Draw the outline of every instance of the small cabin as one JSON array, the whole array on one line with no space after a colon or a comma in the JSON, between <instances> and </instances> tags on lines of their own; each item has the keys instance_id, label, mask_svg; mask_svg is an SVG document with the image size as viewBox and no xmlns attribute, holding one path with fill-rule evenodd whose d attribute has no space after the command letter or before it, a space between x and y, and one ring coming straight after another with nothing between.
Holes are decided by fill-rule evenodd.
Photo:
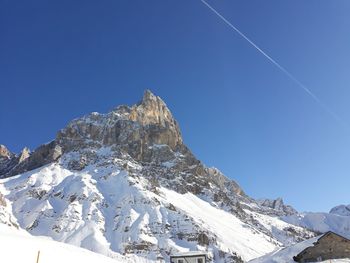
<instances>
[{"instance_id":1,"label":"small cabin","mask_svg":"<svg viewBox=\"0 0 350 263\"><path fill-rule=\"evenodd\" d=\"M337 259L350 258L350 240L344 237L330 231L323 235L315 242L313 246L308 247L302 251L297 255L293 257L294 261L301 263L312 262L318 262L328 260Z\"/></svg>"},{"instance_id":2,"label":"small cabin","mask_svg":"<svg viewBox=\"0 0 350 263\"><path fill-rule=\"evenodd\" d=\"M175 254L170 256L170 262L173 263L207 263L207 253L202 251L190 251L188 252L184 252Z\"/></svg>"}]
</instances>

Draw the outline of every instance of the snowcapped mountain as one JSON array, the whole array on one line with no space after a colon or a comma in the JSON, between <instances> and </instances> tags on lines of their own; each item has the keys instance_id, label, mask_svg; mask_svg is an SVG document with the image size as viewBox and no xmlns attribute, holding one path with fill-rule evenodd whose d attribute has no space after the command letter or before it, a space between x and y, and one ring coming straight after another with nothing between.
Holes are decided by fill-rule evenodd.
<instances>
[{"instance_id":1,"label":"snowcapped mountain","mask_svg":"<svg viewBox=\"0 0 350 263\"><path fill-rule=\"evenodd\" d=\"M331 209L329 213L332 214L343 216L350 216L350 205L341 205L337 206Z\"/></svg>"},{"instance_id":2,"label":"snowcapped mountain","mask_svg":"<svg viewBox=\"0 0 350 263\"><path fill-rule=\"evenodd\" d=\"M279 200L275 201L257 201L247 196L237 183L224 176L218 169L207 167L195 157L183 142L179 126L164 102L147 90L141 102L133 106L120 106L106 114L94 113L74 120L59 132L53 141L40 147L31 153L27 149L19 155L11 153L3 145L0 149L0 192L3 196L0 200L0 221L6 224L18 225L34 235L49 236L55 240L82 247L118 259L122 255L131 260L136 258L147 261L168 260L171 253L193 250L207 251L215 262L244 262L314 236L314 232L281 220L279 216L292 216L296 211Z\"/></svg>"},{"instance_id":3,"label":"snowcapped mountain","mask_svg":"<svg viewBox=\"0 0 350 263\"><path fill-rule=\"evenodd\" d=\"M281 217L282 220L291 224L300 226L314 231L320 233L324 233L328 231L331 231L346 237L350 239L350 216L336 214L339 213L343 213L344 215L344 210L335 210L338 212L336 213L308 212L302 213L286 216Z\"/></svg>"}]
</instances>

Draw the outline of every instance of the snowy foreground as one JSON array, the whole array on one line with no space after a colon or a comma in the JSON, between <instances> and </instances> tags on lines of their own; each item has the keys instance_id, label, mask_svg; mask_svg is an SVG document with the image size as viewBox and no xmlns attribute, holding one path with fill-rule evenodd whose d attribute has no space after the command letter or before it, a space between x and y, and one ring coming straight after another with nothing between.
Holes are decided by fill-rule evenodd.
<instances>
[{"instance_id":1,"label":"snowy foreground","mask_svg":"<svg viewBox=\"0 0 350 263\"><path fill-rule=\"evenodd\" d=\"M122 258L119 260L114 260L105 256L74 246L59 242L53 241L46 237L34 237L22 230L16 230L0 223L0 236L1 258L1 262L5 263L10 262L16 263L23 262L36 262L38 251L40 251L39 263L46 263L79 262L90 263L108 263L125 262Z\"/></svg>"},{"instance_id":2,"label":"snowy foreground","mask_svg":"<svg viewBox=\"0 0 350 263\"><path fill-rule=\"evenodd\" d=\"M169 251L184 252L191 250L206 250L202 245L176 237L176 232L196 236L200 233L205 233L214 244L209 244L208 252L215 253L218 246L223 252L236 253L241 256L243 260L247 261L272 252L282 244L240 220L236 216L221 209L191 193L181 194L163 187L158 187L158 193L146 190L147 183L141 176L136 179L116 165L97 166L92 165L81 171L70 172L59 164L51 164L39 169L17 176L0 180L0 190L8 199L8 208L12 207L13 215L9 216L15 218L22 229L26 229L35 236L48 236L58 241L85 248L113 258L119 258L123 252L123 246L137 242L147 245L146 249L139 253L132 252L127 253L128 262L133 262L136 254L138 259L152 261L156 260L153 247L160 247ZM252 215L266 226L282 233L285 228L292 226L274 217L265 216L254 213ZM303 229L295 227L296 231ZM285 237L281 235L280 240Z\"/></svg>"},{"instance_id":3,"label":"snowy foreground","mask_svg":"<svg viewBox=\"0 0 350 263\"><path fill-rule=\"evenodd\" d=\"M317 241L319 237L316 237L294 245L277 251L271 253L259 258L258 258L248 262L251 263L295 263L294 259L293 261L293 256L295 256L301 252L303 250L308 247L313 246L313 243ZM331 260L322 261L322 262L343 263L349 263L350 259L338 259L329 261Z\"/></svg>"},{"instance_id":4,"label":"snowy foreground","mask_svg":"<svg viewBox=\"0 0 350 263\"><path fill-rule=\"evenodd\" d=\"M55 241L54 241L47 237L35 237L22 230L18 230L8 226L0 224L0 236L1 258L1 262L36 262L38 251L40 251L39 263L60 263L64 262L105 263L132 262L142 262L141 258L128 259L121 256L117 259L112 259L102 255L78 247ZM260 258L250 261L250 263L294 263L292 257L307 247L312 245L318 238L314 238L289 247L266 255ZM333 263L349 263L350 259L340 259L338 260L332 260ZM328 260L323 262L330 262Z\"/></svg>"}]
</instances>

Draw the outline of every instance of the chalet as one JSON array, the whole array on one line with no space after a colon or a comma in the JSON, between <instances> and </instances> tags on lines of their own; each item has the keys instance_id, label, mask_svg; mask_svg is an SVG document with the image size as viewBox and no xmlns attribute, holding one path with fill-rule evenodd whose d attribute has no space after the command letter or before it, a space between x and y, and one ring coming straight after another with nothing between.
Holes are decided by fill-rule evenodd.
<instances>
[{"instance_id":1,"label":"chalet","mask_svg":"<svg viewBox=\"0 0 350 263\"><path fill-rule=\"evenodd\" d=\"M316 241L313 246L308 247L299 253L297 256L293 257L294 261L302 263L307 262L317 262L334 259L350 258L350 240L342 236L332 232L327 232Z\"/></svg>"},{"instance_id":2,"label":"chalet","mask_svg":"<svg viewBox=\"0 0 350 263\"><path fill-rule=\"evenodd\" d=\"M202 251L188 251L190 252L186 252L175 254L171 256L170 257L170 262L173 263L206 263L207 261L207 253Z\"/></svg>"}]
</instances>

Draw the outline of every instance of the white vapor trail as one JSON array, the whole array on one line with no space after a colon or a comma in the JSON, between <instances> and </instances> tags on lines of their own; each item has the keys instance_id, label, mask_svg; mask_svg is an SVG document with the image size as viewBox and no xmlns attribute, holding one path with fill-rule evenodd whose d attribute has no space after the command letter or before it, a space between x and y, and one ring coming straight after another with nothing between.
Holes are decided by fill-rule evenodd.
<instances>
[{"instance_id":1,"label":"white vapor trail","mask_svg":"<svg viewBox=\"0 0 350 263\"><path fill-rule=\"evenodd\" d=\"M324 103L309 89L286 69L282 66L275 60L265 52L251 40L243 33L215 9L208 3L204 0L199 0L219 17L222 20L231 28L236 32L243 38L258 51L274 65L284 73L293 81L303 90L315 101L326 111L334 118L343 125L350 127L343 119Z\"/></svg>"}]
</instances>

